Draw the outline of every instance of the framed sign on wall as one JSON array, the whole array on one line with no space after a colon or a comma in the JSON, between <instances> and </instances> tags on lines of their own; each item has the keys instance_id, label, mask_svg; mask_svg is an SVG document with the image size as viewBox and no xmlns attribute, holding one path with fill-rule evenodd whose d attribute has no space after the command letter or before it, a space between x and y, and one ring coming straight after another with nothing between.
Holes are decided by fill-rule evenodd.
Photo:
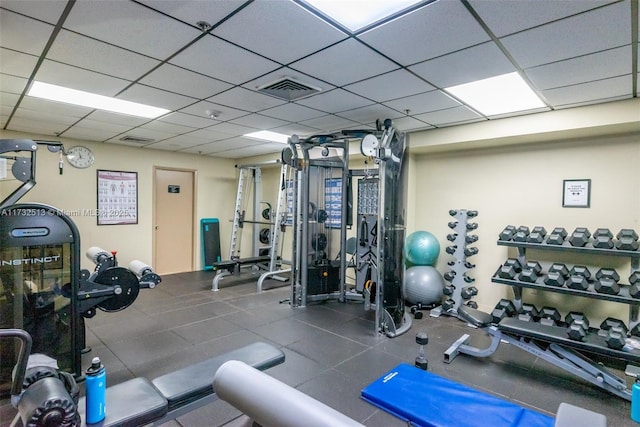
<instances>
[{"instance_id":1,"label":"framed sign on wall","mask_svg":"<svg viewBox=\"0 0 640 427\"><path fill-rule=\"evenodd\" d=\"M570 179L563 181L563 202L562 206L565 207L590 208L590 201L591 179Z\"/></svg>"},{"instance_id":2,"label":"framed sign on wall","mask_svg":"<svg viewBox=\"0 0 640 427\"><path fill-rule=\"evenodd\" d=\"M108 170L97 170L97 225L111 225L134 224L138 224L137 207L138 209L137 172L112 171Z\"/></svg>"}]
</instances>

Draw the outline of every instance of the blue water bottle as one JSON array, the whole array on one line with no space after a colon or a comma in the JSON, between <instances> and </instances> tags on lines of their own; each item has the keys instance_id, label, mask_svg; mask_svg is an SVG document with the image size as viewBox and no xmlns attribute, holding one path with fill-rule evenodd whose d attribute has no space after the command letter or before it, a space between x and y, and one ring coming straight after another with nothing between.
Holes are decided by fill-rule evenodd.
<instances>
[{"instance_id":1,"label":"blue water bottle","mask_svg":"<svg viewBox=\"0 0 640 427\"><path fill-rule=\"evenodd\" d=\"M85 391L86 395L86 423L89 424L97 423L103 420L106 415L106 372L104 367L98 357L93 357L91 366L86 371Z\"/></svg>"},{"instance_id":2,"label":"blue water bottle","mask_svg":"<svg viewBox=\"0 0 640 427\"><path fill-rule=\"evenodd\" d=\"M640 424L640 367L635 366L631 365L627 365L625 372L625 374L633 378L634 379L634 383L631 390L631 419L636 422Z\"/></svg>"}]
</instances>

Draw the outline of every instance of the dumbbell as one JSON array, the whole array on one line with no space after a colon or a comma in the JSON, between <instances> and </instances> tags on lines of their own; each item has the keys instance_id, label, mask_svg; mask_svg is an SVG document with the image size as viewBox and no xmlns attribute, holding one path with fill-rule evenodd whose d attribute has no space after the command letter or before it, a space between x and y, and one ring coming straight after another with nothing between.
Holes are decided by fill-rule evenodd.
<instances>
[{"instance_id":1,"label":"dumbbell","mask_svg":"<svg viewBox=\"0 0 640 427\"><path fill-rule=\"evenodd\" d=\"M508 258L498 272L498 277L505 279L514 279L519 272L522 271L522 267L520 263L517 259L513 258Z\"/></svg>"},{"instance_id":2,"label":"dumbbell","mask_svg":"<svg viewBox=\"0 0 640 427\"><path fill-rule=\"evenodd\" d=\"M586 291L589 287L589 283L587 279L584 275L576 274L572 274L566 282L567 287L571 289Z\"/></svg>"},{"instance_id":3,"label":"dumbbell","mask_svg":"<svg viewBox=\"0 0 640 427\"><path fill-rule=\"evenodd\" d=\"M443 274L443 277L446 281L451 282L453 281L456 275L456 272L454 271L448 271Z\"/></svg>"},{"instance_id":4,"label":"dumbbell","mask_svg":"<svg viewBox=\"0 0 640 427\"><path fill-rule=\"evenodd\" d=\"M478 252L478 248L474 247L470 248L465 248L464 251L465 256L469 257L477 254Z\"/></svg>"},{"instance_id":5,"label":"dumbbell","mask_svg":"<svg viewBox=\"0 0 640 427\"><path fill-rule=\"evenodd\" d=\"M455 307L455 302L453 299L449 298L442 304L442 310L445 312L447 312L451 310Z\"/></svg>"},{"instance_id":6,"label":"dumbbell","mask_svg":"<svg viewBox=\"0 0 640 427\"><path fill-rule=\"evenodd\" d=\"M468 286L463 288L462 287L461 294L462 298L466 300L467 300L478 294L478 289L474 286Z\"/></svg>"},{"instance_id":7,"label":"dumbbell","mask_svg":"<svg viewBox=\"0 0 640 427\"><path fill-rule=\"evenodd\" d=\"M443 287L443 294L449 296L454 294L455 288L453 285L448 285Z\"/></svg>"},{"instance_id":8,"label":"dumbbell","mask_svg":"<svg viewBox=\"0 0 640 427\"><path fill-rule=\"evenodd\" d=\"M468 210L467 213L467 217L470 218L476 217L478 215L478 211L476 210Z\"/></svg>"},{"instance_id":9,"label":"dumbbell","mask_svg":"<svg viewBox=\"0 0 640 427\"><path fill-rule=\"evenodd\" d=\"M428 336L426 332L419 332L416 336L416 342L419 347L418 351L418 355L415 360L415 366L426 371L428 367L428 362L425 356L425 352L424 348L428 343Z\"/></svg>"},{"instance_id":10,"label":"dumbbell","mask_svg":"<svg viewBox=\"0 0 640 427\"><path fill-rule=\"evenodd\" d=\"M595 288L596 292L606 294L613 295L617 295L620 291L620 287L618 283L617 283L620 278L618 274L614 269L608 268L602 268L598 270L595 276L596 277Z\"/></svg>"},{"instance_id":11,"label":"dumbbell","mask_svg":"<svg viewBox=\"0 0 640 427\"><path fill-rule=\"evenodd\" d=\"M519 276L519 280L525 282L531 283L535 283L538 277L538 275L542 269L540 265L537 261L528 261L524 267L522 271Z\"/></svg>"},{"instance_id":12,"label":"dumbbell","mask_svg":"<svg viewBox=\"0 0 640 427\"><path fill-rule=\"evenodd\" d=\"M572 246L581 247L585 246L588 242L591 235L588 229L584 227L577 227L573 232L569 238L569 242Z\"/></svg>"},{"instance_id":13,"label":"dumbbell","mask_svg":"<svg viewBox=\"0 0 640 427\"><path fill-rule=\"evenodd\" d=\"M498 323L504 318L513 316L516 312L515 307L511 301L507 299L501 299L496 305L494 309L491 314L492 314L492 319L494 323Z\"/></svg>"},{"instance_id":14,"label":"dumbbell","mask_svg":"<svg viewBox=\"0 0 640 427\"><path fill-rule=\"evenodd\" d=\"M567 332L568 337L573 340L580 341L584 340L589 329L589 320L583 313L579 312L569 312L565 317L565 321L568 325Z\"/></svg>"},{"instance_id":15,"label":"dumbbell","mask_svg":"<svg viewBox=\"0 0 640 427\"><path fill-rule=\"evenodd\" d=\"M511 241L516 232L516 227L512 225L507 225L499 235L499 240L506 241Z\"/></svg>"},{"instance_id":16,"label":"dumbbell","mask_svg":"<svg viewBox=\"0 0 640 427\"><path fill-rule=\"evenodd\" d=\"M475 282L476 279L472 277L466 275L466 274L464 275L463 276L463 280L467 283L471 283Z\"/></svg>"},{"instance_id":17,"label":"dumbbell","mask_svg":"<svg viewBox=\"0 0 640 427\"><path fill-rule=\"evenodd\" d=\"M569 276L569 271L565 264L561 263L553 263L549 268L549 272L557 272L561 274L565 279Z\"/></svg>"},{"instance_id":18,"label":"dumbbell","mask_svg":"<svg viewBox=\"0 0 640 427\"><path fill-rule=\"evenodd\" d=\"M565 264L559 263L553 263L549 268L548 273L544 280L544 283L550 286L563 287L569 275L569 271Z\"/></svg>"},{"instance_id":19,"label":"dumbbell","mask_svg":"<svg viewBox=\"0 0 640 427\"><path fill-rule=\"evenodd\" d=\"M629 288L629 293L631 297L636 298L640 298L640 272L638 271L634 271L629 277L629 284L631 285Z\"/></svg>"},{"instance_id":20,"label":"dumbbell","mask_svg":"<svg viewBox=\"0 0 640 427\"><path fill-rule=\"evenodd\" d=\"M608 317L601 324L598 334L605 337L605 341L608 347L615 349L622 349L626 343L626 338L628 330L624 322L616 318Z\"/></svg>"},{"instance_id":21,"label":"dumbbell","mask_svg":"<svg viewBox=\"0 0 640 427\"><path fill-rule=\"evenodd\" d=\"M552 231L547 239L546 243L549 244L557 245L561 245L564 243L565 239L567 236L567 232L565 228L561 227L557 227L552 230Z\"/></svg>"},{"instance_id":22,"label":"dumbbell","mask_svg":"<svg viewBox=\"0 0 640 427\"><path fill-rule=\"evenodd\" d=\"M458 223L457 221L452 221L448 223L448 227L452 229L455 229L457 227Z\"/></svg>"},{"instance_id":23,"label":"dumbbell","mask_svg":"<svg viewBox=\"0 0 640 427\"><path fill-rule=\"evenodd\" d=\"M578 265L574 265L569 272L570 275L579 275L585 277L586 279L590 279L591 278L591 274L589 270L586 266Z\"/></svg>"},{"instance_id":24,"label":"dumbbell","mask_svg":"<svg viewBox=\"0 0 640 427\"><path fill-rule=\"evenodd\" d=\"M535 321L539 319L539 313L537 308L533 304L523 303L520 311L518 315L518 319L528 321Z\"/></svg>"},{"instance_id":25,"label":"dumbbell","mask_svg":"<svg viewBox=\"0 0 640 427\"><path fill-rule=\"evenodd\" d=\"M457 248L457 245L450 245L452 246L447 246L445 249L445 251L449 254L453 255L455 252Z\"/></svg>"},{"instance_id":26,"label":"dumbbell","mask_svg":"<svg viewBox=\"0 0 640 427\"><path fill-rule=\"evenodd\" d=\"M611 231L607 228L598 228L593 234L593 246L597 248L610 249L614 247L613 239L613 235Z\"/></svg>"},{"instance_id":27,"label":"dumbbell","mask_svg":"<svg viewBox=\"0 0 640 427\"><path fill-rule=\"evenodd\" d=\"M541 324L551 326L555 326L559 324L562 318L559 312L555 307L546 306L539 310L540 322Z\"/></svg>"},{"instance_id":28,"label":"dumbbell","mask_svg":"<svg viewBox=\"0 0 640 427\"><path fill-rule=\"evenodd\" d=\"M471 300L469 301L468 301L464 304L467 306L474 309L478 309L478 305L476 301Z\"/></svg>"},{"instance_id":29,"label":"dumbbell","mask_svg":"<svg viewBox=\"0 0 640 427\"><path fill-rule=\"evenodd\" d=\"M450 211L449 209L449 215L454 217L456 216L458 211L456 210L451 209Z\"/></svg>"},{"instance_id":30,"label":"dumbbell","mask_svg":"<svg viewBox=\"0 0 640 427\"><path fill-rule=\"evenodd\" d=\"M466 236L465 237L465 242L468 244L475 243L479 239L478 235L468 235Z\"/></svg>"},{"instance_id":31,"label":"dumbbell","mask_svg":"<svg viewBox=\"0 0 640 427\"><path fill-rule=\"evenodd\" d=\"M519 226L516 231L513 237L513 240L519 242L526 242L530 232L529 228L526 226Z\"/></svg>"},{"instance_id":32,"label":"dumbbell","mask_svg":"<svg viewBox=\"0 0 640 427\"><path fill-rule=\"evenodd\" d=\"M616 236L615 248L621 250L632 250L634 251L639 249L638 235L635 230L631 229L621 229Z\"/></svg>"},{"instance_id":33,"label":"dumbbell","mask_svg":"<svg viewBox=\"0 0 640 427\"><path fill-rule=\"evenodd\" d=\"M542 226L535 226L531 231L527 237L527 242L532 243L542 243L547 233L545 228Z\"/></svg>"},{"instance_id":34,"label":"dumbbell","mask_svg":"<svg viewBox=\"0 0 640 427\"><path fill-rule=\"evenodd\" d=\"M466 225L466 229L469 230L474 230L478 228L478 223L467 223Z\"/></svg>"},{"instance_id":35,"label":"dumbbell","mask_svg":"<svg viewBox=\"0 0 640 427\"><path fill-rule=\"evenodd\" d=\"M457 233L450 233L452 234L447 234L446 239L452 242L454 242L455 241L458 235Z\"/></svg>"}]
</instances>

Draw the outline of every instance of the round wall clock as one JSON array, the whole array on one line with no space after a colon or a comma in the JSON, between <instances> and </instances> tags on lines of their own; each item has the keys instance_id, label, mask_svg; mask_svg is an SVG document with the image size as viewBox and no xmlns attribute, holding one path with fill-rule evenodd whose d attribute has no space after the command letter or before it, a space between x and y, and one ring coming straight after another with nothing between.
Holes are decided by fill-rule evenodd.
<instances>
[{"instance_id":1,"label":"round wall clock","mask_svg":"<svg viewBox=\"0 0 640 427\"><path fill-rule=\"evenodd\" d=\"M68 161L73 167L80 168L87 168L93 165L95 161L95 157L93 152L89 148L82 146L75 146L66 151L66 156Z\"/></svg>"}]
</instances>

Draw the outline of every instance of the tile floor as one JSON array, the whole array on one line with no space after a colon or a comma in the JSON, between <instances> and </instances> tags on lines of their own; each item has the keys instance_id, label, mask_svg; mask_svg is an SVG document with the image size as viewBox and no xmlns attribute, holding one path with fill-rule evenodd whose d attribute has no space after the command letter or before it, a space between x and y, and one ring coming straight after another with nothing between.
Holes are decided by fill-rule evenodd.
<instances>
[{"instance_id":1,"label":"tile floor","mask_svg":"<svg viewBox=\"0 0 640 427\"><path fill-rule=\"evenodd\" d=\"M417 353L416 332L427 331L430 340L426 350L430 371L553 416L559 403L564 401L605 414L610 427L635 425L629 420L630 403L594 387L527 353L504 344L487 360L461 355L450 364L443 363L443 352L464 333L471 333L474 344L481 345L485 338L482 333L451 317L431 318L426 312L423 319L416 320L408 333L392 339L375 335L372 313L365 313L360 304L334 301L293 309L285 302L290 292L288 286L268 289L257 295L255 281L233 284L234 278L223 279L220 292L211 292L212 272L192 272L164 276L162 285L152 290L143 290L134 304L121 312L101 313L87 321L87 342L93 351L83 357L83 366L87 366L91 357L99 355L106 366L109 384L113 385L137 376L152 378L255 341L265 341L280 347L286 355L285 363L268 370L268 374L330 406L367 426L407 426L403 422L360 399L360 390L399 363L413 363ZM244 417L239 411L222 401L217 401L163 425L169 427L181 426L190 427L229 426L240 425ZM623 376L624 365L608 360L618 376Z\"/></svg>"}]
</instances>

